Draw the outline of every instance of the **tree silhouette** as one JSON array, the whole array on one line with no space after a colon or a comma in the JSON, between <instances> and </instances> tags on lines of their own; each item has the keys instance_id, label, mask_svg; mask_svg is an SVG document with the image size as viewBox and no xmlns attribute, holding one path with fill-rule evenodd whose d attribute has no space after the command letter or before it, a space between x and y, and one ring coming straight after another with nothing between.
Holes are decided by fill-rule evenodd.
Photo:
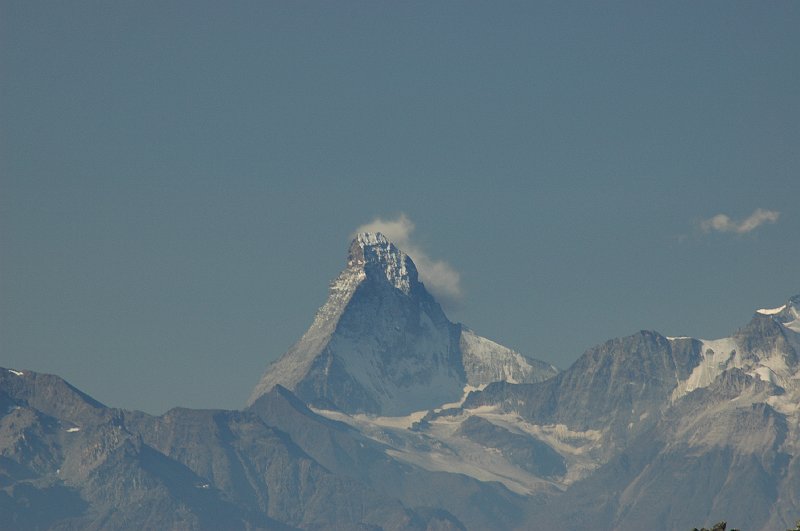
<instances>
[{"instance_id":1,"label":"tree silhouette","mask_svg":"<svg viewBox=\"0 0 800 531\"><path fill-rule=\"evenodd\" d=\"M727 524L724 520L715 524L710 530L707 528L700 528L702 529L695 528L691 531L725 531ZM734 528L729 531L740 531Z\"/></svg>"},{"instance_id":2,"label":"tree silhouette","mask_svg":"<svg viewBox=\"0 0 800 531\"><path fill-rule=\"evenodd\" d=\"M727 524L724 520L714 525L710 530L706 528L693 528L693 531L725 531ZM800 531L800 520L797 520L794 528L788 529L785 531ZM729 531L740 531L734 528Z\"/></svg>"}]
</instances>

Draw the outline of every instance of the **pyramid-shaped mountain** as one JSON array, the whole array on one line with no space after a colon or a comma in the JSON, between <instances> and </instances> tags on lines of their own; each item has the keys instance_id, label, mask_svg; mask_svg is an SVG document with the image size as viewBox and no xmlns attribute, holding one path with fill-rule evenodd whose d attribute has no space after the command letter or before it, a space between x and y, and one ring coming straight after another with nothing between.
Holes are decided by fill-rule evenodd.
<instances>
[{"instance_id":1,"label":"pyramid-shaped mountain","mask_svg":"<svg viewBox=\"0 0 800 531\"><path fill-rule=\"evenodd\" d=\"M462 325L449 321L442 309L420 280L412 259L380 233L359 233L351 244L346 267L331 285L328 300L318 311L311 327L283 356L269 366L251 396L250 404L277 385L288 388L309 404L322 408L383 415L403 415L457 401L462 397L466 386L478 386L496 381L531 383L549 378L558 372L552 365L525 357L510 349L478 335Z\"/></svg>"}]
</instances>

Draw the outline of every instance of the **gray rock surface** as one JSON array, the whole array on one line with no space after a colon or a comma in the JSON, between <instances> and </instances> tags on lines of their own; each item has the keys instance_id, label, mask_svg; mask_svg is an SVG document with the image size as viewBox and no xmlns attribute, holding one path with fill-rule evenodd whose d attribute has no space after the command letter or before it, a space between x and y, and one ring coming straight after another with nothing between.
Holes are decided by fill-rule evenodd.
<instances>
[{"instance_id":1,"label":"gray rock surface","mask_svg":"<svg viewBox=\"0 0 800 531\"><path fill-rule=\"evenodd\" d=\"M329 298L318 312L310 328L282 357L270 365L252 393L249 405L278 384L291 390L304 401L318 407L356 413L402 415L459 400L467 384L475 386L502 379L517 382L541 381L558 372L549 364L531 360L448 320L441 308L419 280L417 269L410 257L379 233L360 233L351 244L346 267L331 285Z\"/></svg>"},{"instance_id":2,"label":"gray rock surface","mask_svg":"<svg viewBox=\"0 0 800 531\"><path fill-rule=\"evenodd\" d=\"M160 417L106 408L54 376L0 369L0 394L6 407L0 420L0 529L296 529L464 529L458 519L443 509L426 509L419 513L349 477L330 472L297 446L286 433L268 425L253 412L174 409Z\"/></svg>"}]
</instances>

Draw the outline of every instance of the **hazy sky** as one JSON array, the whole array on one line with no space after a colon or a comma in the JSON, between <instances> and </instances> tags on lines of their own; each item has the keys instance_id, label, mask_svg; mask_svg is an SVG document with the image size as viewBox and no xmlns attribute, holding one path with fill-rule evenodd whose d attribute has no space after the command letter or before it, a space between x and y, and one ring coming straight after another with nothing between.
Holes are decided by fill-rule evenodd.
<instances>
[{"instance_id":1,"label":"hazy sky","mask_svg":"<svg viewBox=\"0 0 800 531\"><path fill-rule=\"evenodd\" d=\"M283 353L306 329L344 263L350 234L380 217L424 260L452 318L491 338L565 368L591 345L642 329L708 338L725 336L748 321L754 309L779 305L800 288L800 2L217 2L41 2L1 0L0 5L0 366L56 373L108 405L160 413L172 406L241 408L268 362Z\"/></svg>"}]
</instances>

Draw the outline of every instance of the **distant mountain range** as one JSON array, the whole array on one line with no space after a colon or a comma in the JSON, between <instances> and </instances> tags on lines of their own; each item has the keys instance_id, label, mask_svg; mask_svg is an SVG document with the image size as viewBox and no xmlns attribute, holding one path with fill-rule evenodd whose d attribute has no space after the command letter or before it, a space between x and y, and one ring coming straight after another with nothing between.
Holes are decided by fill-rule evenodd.
<instances>
[{"instance_id":1,"label":"distant mountain range","mask_svg":"<svg viewBox=\"0 0 800 531\"><path fill-rule=\"evenodd\" d=\"M300 340L267 369L243 411L173 409L159 417L104 406L56 376L9 368L0 368L0 530L53 529L170 529L481 530L512 529L687 530L724 519L745 530L783 530L800 518L800 294L778 308L757 310L751 321L728 338L705 340L644 331L591 348L564 372L482 337L449 319L423 285L411 258L379 233L361 233L352 242L346 268L331 285L330 296Z\"/></svg>"}]
</instances>

